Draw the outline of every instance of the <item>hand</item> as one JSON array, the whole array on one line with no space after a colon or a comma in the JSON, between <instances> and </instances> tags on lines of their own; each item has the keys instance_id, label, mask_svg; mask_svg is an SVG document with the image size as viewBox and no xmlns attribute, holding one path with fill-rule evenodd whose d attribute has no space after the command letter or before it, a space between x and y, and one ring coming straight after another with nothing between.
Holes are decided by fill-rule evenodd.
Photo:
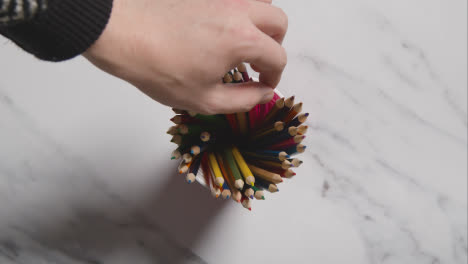
<instances>
[{"instance_id":1,"label":"hand","mask_svg":"<svg viewBox=\"0 0 468 264\"><path fill-rule=\"evenodd\" d=\"M287 17L282 10L271 5L271 0L256 1L252 0L114 0L114 7L108 24L102 35L90 49L84 53L85 57L98 67L111 74L128 81L155 100L166 105L205 114L244 112L250 110L255 104L268 102L273 96L273 90L278 84L287 61L286 53L281 44L287 30ZM224 84L220 81L226 72L242 62L251 63L254 69L260 73L260 81L240 84Z\"/></svg>"}]
</instances>

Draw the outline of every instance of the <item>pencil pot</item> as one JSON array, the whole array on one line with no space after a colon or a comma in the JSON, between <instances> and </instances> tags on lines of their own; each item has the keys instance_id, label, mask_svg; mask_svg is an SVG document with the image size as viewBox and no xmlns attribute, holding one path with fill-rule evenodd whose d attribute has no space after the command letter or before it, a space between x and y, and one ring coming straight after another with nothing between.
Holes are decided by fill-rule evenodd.
<instances>
[{"instance_id":1,"label":"pencil pot","mask_svg":"<svg viewBox=\"0 0 468 264\"><path fill-rule=\"evenodd\" d=\"M221 115L203 115L183 110L173 109L176 115L170 120L176 124L168 129L167 133L173 136L171 141L179 146L173 151L171 159L181 160L178 170L180 174L186 174L185 179L188 183L198 182L207 187L215 198L232 199L251 211L252 200L265 200L265 192L273 193L278 192L278 184L282 183L284 179L291 178L297 174L292 170L298 167L303 163L296 155L304 152L306 148L302 143L308 128L304 123L308 117L308 113L301 113L303 107L301 102L297 103L294 96L285 99L277 91L272 100L266 104L256 105L250 112ZM223 81L229 83L251 81L243 64L239 66L225 75Z\"/></svg>"}]
</instances>

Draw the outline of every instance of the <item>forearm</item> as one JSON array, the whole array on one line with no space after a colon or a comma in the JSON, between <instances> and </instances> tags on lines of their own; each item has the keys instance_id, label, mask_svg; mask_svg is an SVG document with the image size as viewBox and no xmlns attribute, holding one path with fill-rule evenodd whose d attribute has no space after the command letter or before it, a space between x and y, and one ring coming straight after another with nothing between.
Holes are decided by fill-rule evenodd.
<instances>
[{"instance_id":1,"label":"forearm","mask_svg":"<svg viewBox=\"0 0 468 264\"><path fill-rule=\"evenodd\" d=\"M14 42L24 50L34 55L40 59L52 61L60 61L72 58L86 51L99 37L107 24L111 12L113 0L0 0L0 33Z\"/></svg>"}]
</instances>

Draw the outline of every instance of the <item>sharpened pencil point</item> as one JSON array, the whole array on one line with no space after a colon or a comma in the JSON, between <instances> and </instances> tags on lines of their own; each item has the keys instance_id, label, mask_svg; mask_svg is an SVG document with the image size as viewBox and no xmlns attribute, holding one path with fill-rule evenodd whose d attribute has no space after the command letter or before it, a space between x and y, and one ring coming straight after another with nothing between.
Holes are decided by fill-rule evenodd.
<instances>
[{"instance_id":1,"label":"sharpened pencil point","mask_svg":"<svg viewBox=\"0 0 468 264\"><path fill-rule=\"evenodd\" d=\"M188 183L191 184L193 182L190 180L188 180Z\"/></svg>"},{"instance_id":2,"label":"sharpened pencil point","mask_svg":"<svg viewBox=\"0 0 468 264\"><path fill-rule=\"evenodd\" d=\"M250 208L247 209L250 211L252 211L252 209Z\"/></svg>"},{"instance_id":3,"label":"sharpened pencil point","mask_svg":"<svg viewBox=\"0 0 468 264\"><path fill-rule=\"evenodd\" d=\"M251 194L250 199L254 199L254 196L252 195Z\"/></svg>"},{"instance_id":4,"label":"sharpened pencil point","mask_svg":"<svg viewBox=\"0 0 468 264\"><path fill-rule=\"evenodd\" d=\"M177 159L175 157L171 157L171 160Z\"/></svg>"},{"instance_id":5,"label":"sharpened pencil point","mask_svg":"<svg viewBox=\"0 0 468 264\"><path fill-rule=\"evenodd\" d=\"M229 199L230 197L231 196L227 195L226 199Z\"/></svg>"},{"instance_id":6,"label":"sharpened pencil point","mask_svg":"<svg viewBox=\"0 0 468 264\"><path fill-rule=\"evenodd\" d=\"M265 200L265 197L264 196L260 197L263 199L261 200Z\"/></svg>"}]
</instances>

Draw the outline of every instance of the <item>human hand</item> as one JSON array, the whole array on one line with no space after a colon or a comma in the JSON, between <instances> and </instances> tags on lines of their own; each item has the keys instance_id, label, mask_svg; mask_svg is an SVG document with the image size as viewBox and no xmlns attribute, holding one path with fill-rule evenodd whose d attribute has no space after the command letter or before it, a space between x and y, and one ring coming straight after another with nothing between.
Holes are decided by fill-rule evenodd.
<instances>
[{"instance_id":1,"label":"human hand","mask_svg":"<svg viewBox=\"0 0 468 264\"><path fill-rule=\"evenodd\" d=\"M272 0L114 0L114 6L108 25L96 43L83 55L95 65L105 71L129 82L158 102L176 108L190 110L205 114L246 112L259 103L266 103L273 98L273 90L278 84L287 61L285 50L281 45L287 30L287 17L282 10L271 5ZM225 73L243 62L251 63L252 67L260 73L260 81L238 84L223 84L221 80Z\"/></svg>"}]
</instances>

